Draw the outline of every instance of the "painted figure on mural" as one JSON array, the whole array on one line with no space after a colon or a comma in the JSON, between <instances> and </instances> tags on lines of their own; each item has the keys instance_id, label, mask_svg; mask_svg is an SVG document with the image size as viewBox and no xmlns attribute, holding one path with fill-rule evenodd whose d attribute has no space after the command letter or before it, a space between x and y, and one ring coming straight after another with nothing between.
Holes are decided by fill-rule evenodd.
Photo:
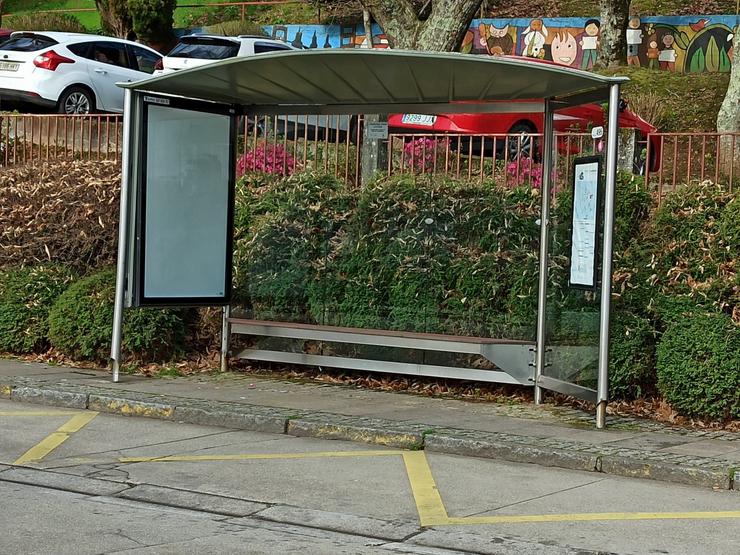
<instances>
[{"instance_id":1,"label":"painted figure on mural","mask_svg":"<svg viewBox=\"0 0 740 555\"><path fill-rule=\"evenodd\" d=\"M660 68L669 71L675 71L676 53L674 47L675 37L671 34L667 34L663 36L662 40L664 47L659 54L659 58Z\"/></svg>"},{"instance_id":2,"label":"painted figure on mural","mask_svg":"<svg viewBox=\"0 0 740 555\"><path fill-rule=\"evenodd\" d=\"M544 58L544 47L548 32L546 27L541 19L533 19L528 27L524 31L523 43L524 43L523 55L528 57L537 58Z\"/></svg>"},{"instance_id":3,"label":"painted figure on mural","mask_svg":"<svg viewBox=\"0 0 740 555\"><path fill-rule=\"evenodd\" d=\"M596 19L588 19L584 26L584 34L580 41L583 55L581 65L581 69L592 69L597 60L599 41L600 22Z\"/></svg>"},{"instance_id":4,"label":"painted figure on mural","mask_svg":"<svg viewBox=\"0 0 740 555\"><path fill-rule=\"evenodd\" d=\"M648 37L648 47L647 52L648 64L648 68L652 70L658 69L659 65L658 61L659 55L659 51L658 47L657 36L654 34Z\"/></svg>"},{"instance_id":5,"label":"painted figure on mural","mask_svg":"<svg viewBox=\"0 0 740 555\"><path fill-rule=\"evenodd\" d=\"M481 44L490 55L510 55L514 53L514 42L509 32L509 25L499 29L492 24L488 25L481 23L479 26L479 39Z\"/></svg>"},{"instance_id":6,"label":"painted figure on mural","mask_svg":"<svg viewBox=\"0 0 740 555\"><path fill-rule=\"evenodd\" d=\"M571 66L575 64L578 51L578 46L575 37L568 31L556 32L552 41L551 48L551 52L553 61L562 65Z\"/></svg>"},{"instance_id":7,"label":"painted figure on mural","mask_svg":"<svg viewBox=\"0 0 740 555\"><path fill-rule=\"evenodd\" d=\"M640 28L641 22L639 17L633 15L629 21L626 33L627 49L627 61L628 65L640 66L639 49L643 40L643 33Z\"/></svg>"}]
</instances>

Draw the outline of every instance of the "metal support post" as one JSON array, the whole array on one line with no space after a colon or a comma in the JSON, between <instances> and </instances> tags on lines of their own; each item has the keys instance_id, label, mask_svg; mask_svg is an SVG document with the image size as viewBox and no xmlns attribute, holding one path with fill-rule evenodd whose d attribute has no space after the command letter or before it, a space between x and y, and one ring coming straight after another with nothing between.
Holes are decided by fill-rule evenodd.
<instances>
[{"instance_id":1,"label":"metal support post","mask_svg":"<svg viewBox=\"0 0 740 555\"><path fill-rule=\"evenodd\" d=\"M130 182L131 178L131 151L133 147L131 138L132 116L134 108L134 95L130 89L125 89L124 94L123 139L121 185L120 192L119 229L117 263L115 298L111 348L112 372L112 380L116 384L119 380L121 357L122 332L128 248Z\"/></svg>"},{"instance_id":2,"label":"metal support post","mask_svg":"<svg viewBox=\"0 0 740 555\"><path fill-rule=\"evenodd\" d=\"M534 392L536 405L542 402L543 391L539 384L540 378L543 374L546 361L546 344L547 340L546 327L547 291L549 256L549 234L552 174L553 140L553 114L552 105L549 100L545 100L543 138L541 202L540 227L540 244L539 277L537 319L536 353L535 370L535 385Z\"/></svg>"},{"instance_id":3,"label":"metal support post","mask_svg":"<svg viewBox=\"0 0 740 555\"><path fill-rule=\"evenodd\" d=\"M610 312L614 224L615 192L617 168L618 140L618 110L620 95L620 84L612 84L610 88L608 115L607 153L603 237L603 259L602 266L599 351L596 423L596 428L601 429L605 427L608 396L609 340L610 330Z\"/></svg>"},{"instance_id":4,"label":"metal support post","mask_svg":"<svg viewBox=\"0 0 740 555\"><path fill-rule=\"evenodd\" d=\"M230 315L230 306L226 304L223 308L222 319L221 344L220 363L221 371L224 372L228 371L228 355L231 330L231 325L229 321Z\"/></svg>"}]
</instances>

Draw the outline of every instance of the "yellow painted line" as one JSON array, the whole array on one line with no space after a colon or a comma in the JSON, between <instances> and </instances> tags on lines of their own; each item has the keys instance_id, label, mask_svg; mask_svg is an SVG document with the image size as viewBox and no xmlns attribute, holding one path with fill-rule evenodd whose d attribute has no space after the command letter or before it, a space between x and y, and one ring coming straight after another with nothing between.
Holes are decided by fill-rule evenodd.
<instances>
[{"instance_id":1,"label":"yellow painted line","mask_svg":"<svg viewBox=\"0 0 740 555\"><path fill-rule=\"evenodd\" d=\"M39 443L30 449L13 463L18 465L41 461L54 450L67 440L70 436L84 427L97 416L98 412L84 412L74 416L67 422Z\"/></svg>"},{"instance_id":2,"label":"yellow painted line","mask_svg":"<svg viewBox=\"0 0 740 555\"><path fill-rule=\"evenodd\" d=\"M24 416L33 417L40 417L63 416L68 416L75 413L68 411L4 411L0 411L0 416L15 417L20 417Z\"/></svg>"},{"instance_id":3,"label":"yellow painted line","mask_svg":"<svg viewBox=\"0 0 740 555\"><path fill-rule=\"evenodd\" d=\"M740 511L714 511L712 512L666 512L598 513L549 514L539 515L513 515L491 516L459 517L453 517L437 525L452 525L530 523L565 522L604 521L662 520L704 520L727 519L740 519Z\"/></svg>"},{"instance_id":4,"label":"yellow painted line","mask_svg":"<svg viewBox=\"0 0 740 555\"><path fill-rule=\"evenodd\" d=\"M389 451L354 451L332 452L289 453L255 454L211 455L183 455L152 457L127 457L119 458L117 462L124 463L155 462L186 462L209 461L231 461L254 460L287 459L330 458L355 457L371 457L397 455L404 454L404 451Z\"/></svg>"},{"instance_id":5,"label":"yellow painted line","mask_svg":"<svg viewBox=\"0 0 740 555\"><path fill-rule=\"evenodd\" d=\"M412 491L416 504L421 526L431 526L449 523L449 519L434 479L426 457L423 451L403 452L403 458Z\"/></svg>"}]
</instances>

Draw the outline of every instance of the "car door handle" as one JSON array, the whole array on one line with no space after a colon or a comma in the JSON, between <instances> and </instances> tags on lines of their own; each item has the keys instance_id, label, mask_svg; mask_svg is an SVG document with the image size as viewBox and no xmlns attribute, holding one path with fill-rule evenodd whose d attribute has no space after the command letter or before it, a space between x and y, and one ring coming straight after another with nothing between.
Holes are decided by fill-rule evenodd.
<instances>
[{"instance_id":1,"label":"car door handle","mask_svg":"<svg viewBox=\"0 0 740 555\"><path fill-rule=\"evenodd\" d=\"M95 72L101 74L107 74L108 72L106 70L98 68L94 69Z\"/></svg>"}]
</instances>

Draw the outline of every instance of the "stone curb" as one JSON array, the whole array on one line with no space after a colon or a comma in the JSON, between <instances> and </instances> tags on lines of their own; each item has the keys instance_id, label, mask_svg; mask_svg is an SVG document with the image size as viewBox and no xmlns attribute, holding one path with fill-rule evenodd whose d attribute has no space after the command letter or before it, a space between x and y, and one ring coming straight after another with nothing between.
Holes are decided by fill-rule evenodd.
<instances>
[{"instance_id":1,"label":"stone curb","mask_svg":"<svg viewBox=\"0 0 740 555\"><path fill-rule=\"evenodd\" d=\"M554 439L544 439L505 433L433 428L417 423L392 421L374 418L347 416L329 413L283 409L238 403L212 401L107 389L85 385L54 384L34 385L30 379L25 378L15 383L0 383L0 397L16 401L97 411L128 416L141 416L198 425L218 426L252 431L329 439L338 439L412 450L426 449L432 452L503 460L630 477L638 477L702 487L740 490L740 484L736 478L737 469L729 462L712 459Z\"/></svg>"}]
</instances>

